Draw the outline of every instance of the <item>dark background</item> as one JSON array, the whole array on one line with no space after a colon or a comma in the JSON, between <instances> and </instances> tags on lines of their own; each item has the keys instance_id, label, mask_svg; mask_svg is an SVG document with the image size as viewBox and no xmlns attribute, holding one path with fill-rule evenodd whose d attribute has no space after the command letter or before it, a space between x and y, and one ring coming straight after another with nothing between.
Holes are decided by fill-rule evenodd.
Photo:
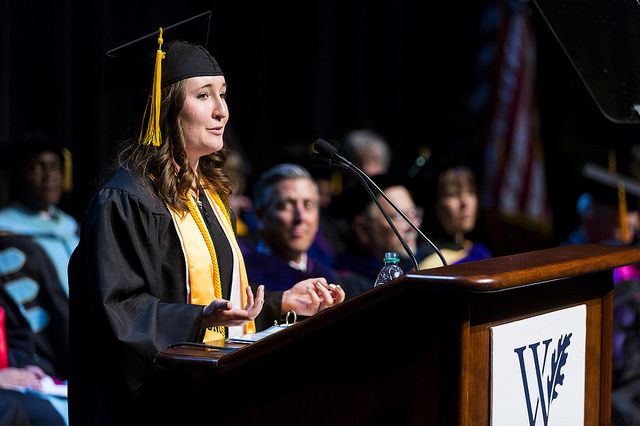
<instances>
[{"instance_id":1,"label":"dark background","mask_svg":"<svg viewBox=\"0 0 640 426\"><path fill-rule=\"evenodd\" d=\"M393 147L393 168L408 170L423 146L442 147L461 140L473 158L478 158L480 124L469 118L468 100L475 83L473 69L481 40L477 33L483 1L462 2L317 0L313 1L160 1L104 0L16 1L0 0L0 140L5 141L29 129L39 128L65 143L74 154L75 191L66 206L79 219L93 190L100 184L127 122L127 103L124 93L102 94L104 53L114 47L207 10L213 11L209 48L226 73L233 139L241 144L250 161L252 177L276 163L297 158L317 137L339 140L347 130L369 126L384 135ZM608 150L612 145L622 154L638 137L638 125L614 124L603 116L536 9L532 15L538 46L538 99L547 172L548 193L554 217L553 234L545 244L555 245L576 226L575 201L584 187L579 172L587 159L606 167Z\"/></svg>"}]
</instances>

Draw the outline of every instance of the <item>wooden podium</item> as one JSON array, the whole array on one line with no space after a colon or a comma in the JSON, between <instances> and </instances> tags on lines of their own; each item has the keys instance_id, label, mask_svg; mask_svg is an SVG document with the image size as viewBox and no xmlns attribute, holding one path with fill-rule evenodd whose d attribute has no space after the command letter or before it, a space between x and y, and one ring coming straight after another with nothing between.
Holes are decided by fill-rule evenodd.
<instances>
[{"instance_id":1,"label":"wooden podium","mask_svg":"<svg viewBox=\"0 0 640 426\"><path fill-rule=\"evenodd\" d=\"M491 417L491 327L578 305L586 305L584 424L609 424L611 396L611 354L613 295L613 268L640 262L640 249L623 246L574 245L409 273L393 281L373 289L255 343L226 345L226 349L211 349L186 346L169 349L156 354L155 365L197 379L194 389L202 411L214 412L218 422L225 424L330 424L334 425L391 424L488 425Z\"/></svg>"}]
</instances>

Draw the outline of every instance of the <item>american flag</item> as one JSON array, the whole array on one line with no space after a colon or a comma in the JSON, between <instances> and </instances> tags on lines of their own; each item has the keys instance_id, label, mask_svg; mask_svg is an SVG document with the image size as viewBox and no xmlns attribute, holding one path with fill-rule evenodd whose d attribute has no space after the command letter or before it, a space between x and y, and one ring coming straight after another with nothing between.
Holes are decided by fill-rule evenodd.
<instances>
[{"instance_id":1,"label":"american flag","mask_svg":"<svg viewBox=\"0 0 640 426\"><path fill-rule=\"evenodd\" d=\"M484 90L476 91L475 103L476 109L483 107L489 111L484 151L483 176L480 200L483 209L497 213L501 219L541 231L549 231L551 226L551 212L547 197L543 150L540 138L538 108L535 90L536 74L536 43L530 17L529 6L526 1L513 1L506 7L499 8L495 4L487 15L492 18L484 21L485 40L490 44L485 46L485 71L490 68L494 70L491 80L485 80Z\"/></svg>"}]
</instances>

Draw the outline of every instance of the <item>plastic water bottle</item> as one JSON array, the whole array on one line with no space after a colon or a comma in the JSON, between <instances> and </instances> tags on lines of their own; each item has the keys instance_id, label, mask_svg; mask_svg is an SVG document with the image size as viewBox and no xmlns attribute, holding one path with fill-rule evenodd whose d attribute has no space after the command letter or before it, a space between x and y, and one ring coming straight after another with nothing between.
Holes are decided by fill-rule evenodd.
<instances>
[{"instance_id":1,"label":"plastic water bottle","mask_svg":"<svg viewBox=\"0 0 640 426\"><path fill-rule=\"evenodd\" d=\"M375 283L374 287L385 283L402 275L403 271L399 265L399 254L395 252L385 252L384 262L385 264L379 273Z\"/></svg>"}]
</instances>

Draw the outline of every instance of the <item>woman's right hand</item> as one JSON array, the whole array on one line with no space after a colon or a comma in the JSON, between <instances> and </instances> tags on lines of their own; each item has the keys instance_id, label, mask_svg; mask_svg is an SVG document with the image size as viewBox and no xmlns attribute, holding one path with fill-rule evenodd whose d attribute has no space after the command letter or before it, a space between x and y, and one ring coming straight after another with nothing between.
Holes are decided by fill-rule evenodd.
<instances>
[{"instance_id":1,"label":"woman's right hand","mask_svg":"<svg viewBox=\"0 0 640 426\"><path fill-rule=\"evenodd\" d=\"M264 302L264 286L259 287L256 294L255 300L251 289L248 285L246 289L247 301L247 305L242 309L235 309L230 301L223 299L214 299L208 306L204 307L201 324L201 328L205 328L219 326L242 326L251 321L260 313Z\"/></svg>"}]
</instances>

